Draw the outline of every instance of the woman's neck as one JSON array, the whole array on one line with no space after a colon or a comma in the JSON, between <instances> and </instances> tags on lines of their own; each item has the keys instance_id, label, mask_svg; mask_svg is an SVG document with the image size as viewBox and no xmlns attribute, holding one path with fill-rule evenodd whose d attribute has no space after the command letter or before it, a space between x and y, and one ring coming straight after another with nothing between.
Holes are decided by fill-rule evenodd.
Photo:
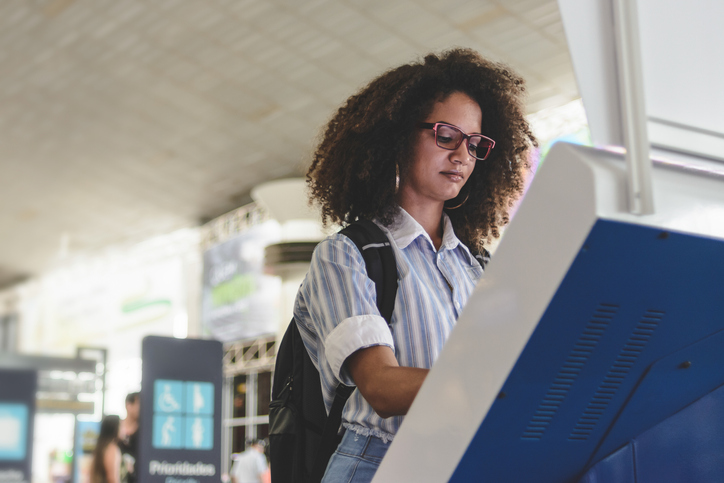
<instances>
[{"instance_id":1,"label":"woman's neck","mask_svg":"<svg viewBox=\"0 0 724 483\"><path fill-rule=\"evenodd\" d=\"M436 250L439 250L442 243L443 231L442 215L443 211L443 203L435 204L428 203L423 205L406 203L400 199L400 206L418 222L427 233L432 241Z\"/></svg>"}]
</instances>

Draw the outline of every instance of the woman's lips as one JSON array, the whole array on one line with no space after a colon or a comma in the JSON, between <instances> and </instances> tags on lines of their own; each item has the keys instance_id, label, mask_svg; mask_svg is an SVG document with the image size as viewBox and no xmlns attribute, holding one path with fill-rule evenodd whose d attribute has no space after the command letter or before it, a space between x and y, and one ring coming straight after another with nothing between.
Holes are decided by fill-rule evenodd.
<instances>
[{"instance_id":1,"label":"woman's lips","mask_svg":"<svg viewBox=\"0 0 724 483\"><path fill-rule=\"evenodd\" d=\"M444 171L440 173L444 175L447 177L451 180L456 182L461 181L464 179L462 172L458 171Z\"/></svg>"}]
</instances>

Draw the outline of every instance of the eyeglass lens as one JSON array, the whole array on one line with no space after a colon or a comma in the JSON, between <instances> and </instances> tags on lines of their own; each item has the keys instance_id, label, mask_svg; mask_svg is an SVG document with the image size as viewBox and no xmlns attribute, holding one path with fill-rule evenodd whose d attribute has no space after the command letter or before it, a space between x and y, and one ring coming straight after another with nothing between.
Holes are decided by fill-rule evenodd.
<instances>
[{"instance_id":1,"label":"eyeglass lens","mask_svg":"<svg viewBox=\"0 0 724 483\"><path fill-rule=\"evenodd\" d=\"M457 149L463 139L463 132L453 126L438 124L436 134L436 142L439 147L450 150ZM491 142L487 139L479 135L470 135L468 141L468 153L477 159L484 160L488 155L492 146Z\"/></svg>"}]
</instances>

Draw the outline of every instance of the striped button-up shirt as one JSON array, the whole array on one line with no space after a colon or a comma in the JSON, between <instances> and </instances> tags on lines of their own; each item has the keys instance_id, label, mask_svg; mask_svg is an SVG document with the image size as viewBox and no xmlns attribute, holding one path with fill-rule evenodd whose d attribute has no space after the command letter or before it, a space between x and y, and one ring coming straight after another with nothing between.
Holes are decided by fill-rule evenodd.
<instances>
[{"instance_id":1,"label":"striped button-up shirt","mask_svg":"<svg viewBox=\"0 0 724 483\"><path fill-rule=\"evenodd\" d=\"M385 345L392 348L400 366L430 368L440 352L471 292L483 272L481 265L455 235L449 218L445 214L442 246L436 251L428 233L402 208L391 227L385 227L378 223L388 236L395 254L398 274L398 289L390 328L379 314L374 285L367 275L364 259L352 241L344 235L336 234L325 239L315 249L310 269L297 295L294 312L303 341L320 374L324 399L328 412L333 400L336 387L340 383L355 385L344 365L346 359L357 350L377 345ZM346 404L343 414L343 426L363 435L374 435L388 442L396 433L404 417L381 418L356 389Z\"/></svg>"}]
</instances>

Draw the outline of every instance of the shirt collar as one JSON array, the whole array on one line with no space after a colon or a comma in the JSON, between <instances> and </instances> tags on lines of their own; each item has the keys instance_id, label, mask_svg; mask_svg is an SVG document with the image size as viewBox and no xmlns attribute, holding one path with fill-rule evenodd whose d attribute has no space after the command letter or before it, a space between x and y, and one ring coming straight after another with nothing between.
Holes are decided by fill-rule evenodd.
<instances>
[{"instance_id":1,"label":"shirt collar","mask_svg":"<svg viewBox=\"0 0 724 483\"><path fill-rule=\"evenodd\" d=\"M420 236L424 236L433 248L435 246L427 233L417 221L407 212L400 206L392 224L387 227L395 242L400 249L404 249L413 241ZM451 222L447 214L443 213L443 237L441 249L452 250L462 244L456 236Z\"/></svg>"}]
</instances>

